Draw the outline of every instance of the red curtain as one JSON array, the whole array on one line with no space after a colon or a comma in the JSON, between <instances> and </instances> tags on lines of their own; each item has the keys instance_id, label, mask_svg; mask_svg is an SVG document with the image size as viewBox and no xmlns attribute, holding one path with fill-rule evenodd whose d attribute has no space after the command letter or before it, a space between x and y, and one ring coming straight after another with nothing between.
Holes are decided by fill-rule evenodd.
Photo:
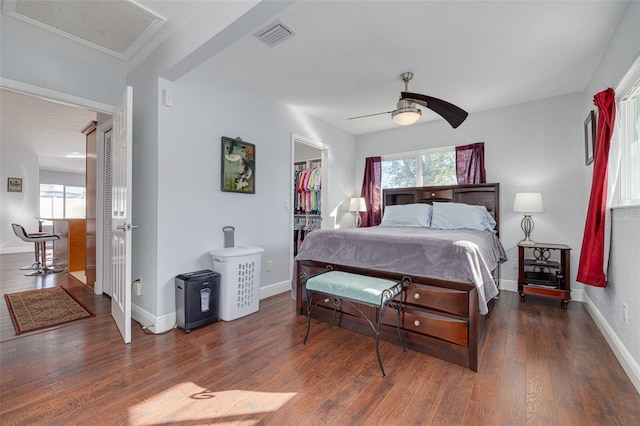
<instances>
[{"instance_id":1,"label":"red curtain","mask_svg":"<svg viewBox=\"0 0 640 426\"><path fill-rule=\"evenodd\" d=\"M368 157L366 160L361 196L365 198L367 210L361 214L362 220L362 227L378 226L381 222L381 177L382 173L381 166L381 157Z\"/></svg>"},{"instance_id":2,"label":"red curtain","mask_svg":"<svg viewBox=\"0 0 640 426\"><path fill-rule=\"evenodd\" d=\"M594 103L598 109L597 131L591 192L588 208L577 276L577 281L597 287L606 287L606 277L604 269L604 240L607 187L607 169L610 145L614 124L616 108L614 90L610 88L594 95Z\"/></svg>"},{"instance_id":3,"label":"red curtain","mask_svg":"<svg viewBox=\"0 0 640 426\"><path fill-rule=\"evenodd\" d=\"M459 146L455 147L456 155L456 174L458 184L471 184L486 183L486 175L484 163L484 143L480 142L463 146Z\"/></svg>"}]
</instances>

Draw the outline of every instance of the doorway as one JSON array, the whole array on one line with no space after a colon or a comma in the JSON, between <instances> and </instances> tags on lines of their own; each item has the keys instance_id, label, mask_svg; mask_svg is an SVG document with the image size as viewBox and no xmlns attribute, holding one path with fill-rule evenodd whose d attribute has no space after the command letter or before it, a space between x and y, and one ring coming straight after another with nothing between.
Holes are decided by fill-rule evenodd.
<instances>
[{"instance_id":1,"label":"doorway","mask_svg":"<svg viewBox=\"0 0 640 426\"><path fill-rule=\"evenodd\" d=\"M326 204L329 178L328 173L328 151L329 147L321 142L302 137L297 135L292 135L292 155L291 174L292 178L291 193L291 212L292 210L290 239L291 245L289 257L293 260L301 243L307 233L317 229L322 229L327 210L322 207ZM291 270L293 271L293 261Z\"/></svg>"},{"instance_id":2,"label":"doorway","mask_svg":"<svg viewBox=\"0 0 640 426\"><path fill-rule=\"evenodd\" d=\"M95 102L65 94L7 79L2 80L2 91L18 95L27 100L31 99L50 104L60 109L72 110L71 114L76 113L80 118L82 125L77 125L78 118L71 121L71 131L76 132L83 141L84 149L74 149L74 151L86 151L86 137L82 133L83 128L90 120L109 122L116 108L112 106ZM105 174L105 170L97 170L97 174L90 177L95 180L97 187L101 187ZM102 276L96 275L94 293L102 295ZM103 207L103 198L98 195L93 207L98 214ZM34 211L27 213L30 219L41 216L38 210L38 203L34 199L35 207ZM99 128L97 145L101 146L101 137L106 131L103 124ZM97 234L95 238L94 247L101 247L103 235ZM64 156L70 151L69 147L61 146L57 155ZM32 115L28 118L33 122L44 120L43 116L39 118ZM87 175L86 170L73 170L77 173L83 173L83 183ZM103 268L102 260L98 258L95 267ZM75 160L85 163L84 155L82 159ZM52 143L45 149L53 149ZM85 153L95 157L96 153ZM41 172L34 172L35 177ZM64 172L63 167L58 175ZM6 148L3 142L3 150ZM99 221L96 227L100 227ZM81 282L87 283L80 278Z\"/></svg>"}]
</instances>

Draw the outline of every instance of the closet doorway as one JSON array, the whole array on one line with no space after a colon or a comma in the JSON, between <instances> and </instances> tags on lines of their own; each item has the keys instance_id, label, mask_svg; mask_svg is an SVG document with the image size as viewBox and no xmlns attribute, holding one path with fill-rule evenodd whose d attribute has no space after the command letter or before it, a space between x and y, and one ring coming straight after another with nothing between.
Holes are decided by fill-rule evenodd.
<instances>
[{"instance_id":1,"label":"closet doorway","mask_svg":"<svg viewBox=\"0 0 640 426\"><path fill-rule=\"evenodd\" d=\"M292 136L292 155L293 161L291 174L292 178L291 195L291 210L292 214L291 223L291 260L295 257L299 247L308 233L322 228L327 208L327 202L326 191L328 179L328 169L327 165L328 147L319 141L315 141L295 135Z\"/></svg>"}]
</instances>

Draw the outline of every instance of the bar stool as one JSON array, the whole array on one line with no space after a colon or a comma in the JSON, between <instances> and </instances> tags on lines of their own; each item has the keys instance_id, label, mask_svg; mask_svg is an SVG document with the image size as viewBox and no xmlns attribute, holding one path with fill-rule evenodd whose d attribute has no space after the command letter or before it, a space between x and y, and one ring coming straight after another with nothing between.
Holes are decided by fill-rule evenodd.
<instances>
[{"instance_id":1,"label":"bar stool","mask_svg":"<svg viewBox=\"0 0 640 426\"><path fill-rule=\"evenodd\" d=\"M31 276L45 275L51 273L61 272L63 270L58 267L48 267L46 260L46 242L51 241L55 241L61 239L58 235L39 232L28 234L21 225L16 224L12 224L13 231L19 238L26 242L31 242L35 244L36 262L26 269L35 269L35 270L24 275Z\"/></svg>"}]
</instances>

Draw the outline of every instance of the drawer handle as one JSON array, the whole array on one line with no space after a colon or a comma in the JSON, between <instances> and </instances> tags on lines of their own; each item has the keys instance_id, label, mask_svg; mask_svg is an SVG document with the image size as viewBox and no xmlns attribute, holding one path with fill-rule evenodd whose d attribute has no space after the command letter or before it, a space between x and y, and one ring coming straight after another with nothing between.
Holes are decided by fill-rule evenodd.
<instances>
[{"instance_id":1,"label":"drawer handle","mask_svg":"<svg viewBox=\"0 0 640 426\"><path fill-rule=\"evenodd\" d=\"M421 325L419 320L414 320L414 326L419 327Z\"/></svg>"},{"instance_id":2,"label":"drawer handle","mask_svg":"<svg viewBox=\"0 0 640 426\"><path fill-rule=\"evenodd\" d=\"M436 194L435 193L431 193L431 196L434 197L435 197Z\"/></svg>"},{"instance_id":3,"label":"drawer handle","mask_svg":"<svg viewBox=\"0 0 640 426\"><path fill-rule=\"evenodd\" d=\"M325 303L329 303L330 301L330 299L329 298L325 298L324 301Z\"/></svg>"},{"instance_id":4,"label":"drawer handle","mask_svg":"<svg viewBox=\"0 0 640 426\"><path fill-rule=\"evenodd\" d=\"M414 293L414 296L413 296L415 300L421 299L420 298L420 294L418 293Z\"/></svg>"}]
</instances>

